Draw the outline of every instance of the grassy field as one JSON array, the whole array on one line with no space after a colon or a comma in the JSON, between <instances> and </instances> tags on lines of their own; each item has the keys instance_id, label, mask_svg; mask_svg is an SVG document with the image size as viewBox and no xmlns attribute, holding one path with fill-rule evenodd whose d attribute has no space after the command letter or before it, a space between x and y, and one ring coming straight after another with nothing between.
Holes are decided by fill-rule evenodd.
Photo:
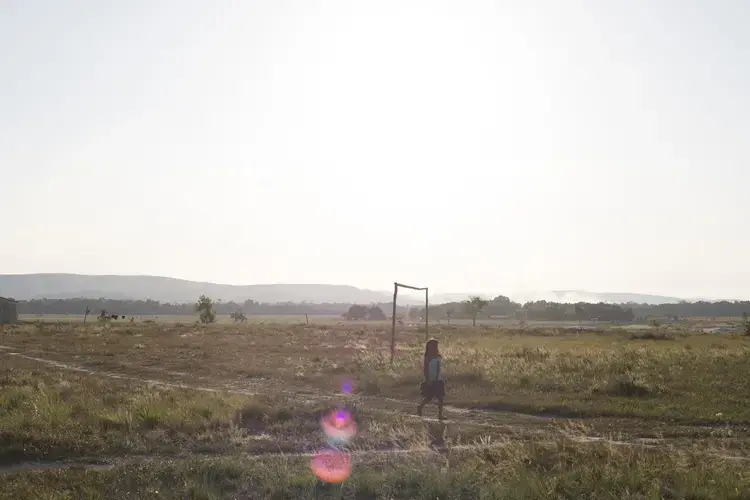
<instances>
[{"instance_id":1,"label":"grassy field","mask_svg":"<svg viewBox=\"0 0 750 500\"><path fill-rule=\"evenodd\" d=\"M0 334L0 499L156 498L750 498L750 339L741 336L693 334L674 326L638 331L611 328L577 333L558 326L499 326L431 325L430 334L440 340L447 386L447 422L415 417L425 334L417 327L399 330L395 363L389 364L390 331L387 324L278 322L271 318L242 325L163 321L82 325L79 321L45 321L2 327ZM355 417L359 431L349 445L355 465L352 477L339 488L319 485L308 468L309 455L325 445L318 421L327 411L345 405ZM352 383L353 394L340 393L344 381Z\"/></svg>"},{"instance_id":2,"label":"grassy field","mask_svg":"<svg viewBox=\"0 0 750 500\"><path fill-rule=\"evenodd\" d=\"M743 321L741 317L720 317L716 318L698 317L683 318L675 322L663 318L651 318L647 321L619 325L612 325L587 321L527 321L526 326L530 328L570 328L597 329L613 327L629 330L652 330L654 321L661 328L673 329L686 332L701 333L706 329L731 328L741 332ZM307 315L302 314L270 315L251 314L246 317L249 324L295 324L355 326L363 322L347 321L339 315ZM20 314L20 320L26 322L41 323L84 323L84 314L48 314L44 315ZM143 315L134 318L134 323L191 324L198 322L198 315ZM513 329L519 327L519 321L513 318L477 318L476 326L481 327ZM471 319L461 318L435 318L431 316L430 327L468 327L473 325ZM229 314L216 316L216 324L235 324ZM391 326L391 320L367 322L367 326L373 326L385 329ZM115 320L113 324L122 326L130 323L130 316ZM420 319L406 321L406 326L413 328L423 324ZM87 323L97 323L96 315L87 317Z\"/></svg>"}]
</instances>

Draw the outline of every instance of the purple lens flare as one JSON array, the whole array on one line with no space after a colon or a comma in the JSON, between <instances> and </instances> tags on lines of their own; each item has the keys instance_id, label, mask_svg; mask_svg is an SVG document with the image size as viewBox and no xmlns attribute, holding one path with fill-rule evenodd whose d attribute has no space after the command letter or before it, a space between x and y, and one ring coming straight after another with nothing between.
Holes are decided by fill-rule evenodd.
<instances>
[{"instance_id":1,"label":"purple lens flare","mask_svg":"<svg viewBox=\"0 0 750 500\"><path fill-rule=\"evenodd\" d=\"M352 381L348 380L344 380L341 385L341 392L345 394L352 394L353 390L353 385Z\"/></svg>"},{"instance_id":2,"label":"purple lens flare","mask_svg":"<svg viewBox=\"0 0 750 500\"><path fill-rule=\"evenodd\" d=\"M324 433L330 444L336 446L344 445L348 442L356 435L357 429L357 425L349 412L344 409L335 409L324 416L321 420L321 426Z\"/></svg>"}]
</instances>

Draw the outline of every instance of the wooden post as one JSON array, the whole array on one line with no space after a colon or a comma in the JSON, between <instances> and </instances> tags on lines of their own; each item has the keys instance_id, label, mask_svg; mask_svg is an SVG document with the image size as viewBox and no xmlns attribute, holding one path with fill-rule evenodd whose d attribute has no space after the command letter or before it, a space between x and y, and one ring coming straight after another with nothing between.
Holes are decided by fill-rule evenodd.
<instances>
[{"instance_id":1,"label":"wooden post","mask_svg":"<svg viewBox=\"0 0 750 500\"><path fill-rule=\"evenodd\" d=\"M308 314L305 314L306 322L306 324L310 325L309 324Z\"/></svg>"},{"instance_id":2,"label":"wooden post","mask_svg":"<svg viewBox=\"0 0 750 500\"><path fill-rule=\"evenodd\" d=\"M429 320L428 311L429 304L428 293L428 287L416 287L395 282L394 283L393 305L392 318L392 327L391 350L391 362L392 364L395 354L395 341L396 319L396 309L398 288L401 287L417 291L425 291L425 332L428 337L428 324Z\"/></svg>"},{"instance_id":3,"label":"wooden post","mask_svg":"<svg viewBox=\"0 0 750 500\"><path fill-rule=\"evenodd\" d=\"M425 329L426 341L429 340L429 330L428 332L429 324L429 304L428 293L428 289L426 286L425 291Z\"/></svg>"},{"instance_id":4,"label":"wooden post","mask_svg":"<svg viewBox=\"0 0 750 500\"><path fill-rule=\"evenodd\" d=\"M394 282L393 304L392 307L392 327L391 350L391 357L390 362L393 363L395 354L395 341L396 319L396 310L398 287L398 283Z\"/></svg>"}]
</instances>

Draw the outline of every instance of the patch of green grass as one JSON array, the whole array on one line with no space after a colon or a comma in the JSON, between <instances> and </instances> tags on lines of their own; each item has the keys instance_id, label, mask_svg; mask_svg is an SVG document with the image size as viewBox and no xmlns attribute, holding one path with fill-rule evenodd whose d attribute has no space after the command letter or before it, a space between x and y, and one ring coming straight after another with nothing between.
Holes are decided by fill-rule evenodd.
<instances>
[{"instance_id":1,"label":"patch of green grass","mask_svg":"<svg viewBox=\"0 0 750 500\"><path fill-rule=\"evenodd\" d=\"M30 460L95 459L129 455L172 455L188 453L289 452L303 451L324 444L319 421L332 407L333 401L296 401L284 395L251 397L184 389L167 389L121 380L80 375L75 372L33 371L23 368L0 368L0 464L11 464ZM426 439L417 419L405 423L396 412L375 414L372 410L351 404L350 409L359 423L359 433L350 444L353 448L423 445ZM456 439L464 439L473 434L462 431L453 433Z\"/></svg>"},{"instance_id":2,"label":"patch of green grass","mask_svg":"<svg viewBox=\"0 0 750 500\"><path fill-rule=\"evenodd\" d=\"M724 460L707 460L702 456L671 449L621 448L561 440L551 444L508 442L503 446L471 452L452 452L447 454L401 455L390 457L354 457L353 475L342 486L323 486L310 472L307 459L277 457L258 460L238 458L190 459L171 461L155 461L97 471L61 470L38 474L29 472L0 476L0 490L5 497L18 500L35 499L203 499L303 499L326 498L389 499L450 499L459 498L522 499L591 498L648 499L674 498L709 499L744 499L750 486L750 472L744 463Z\"/></svg>"},{"instance_id":3,"label":"patch of green grass","mask_svg":"<svg viewBox=\"0 0 750 500\"><path fill-rule=\"evenodd\" d=\"M493 327L438 326L431 327L431 334L440 340L447 386L447 401L455 405L488 408L534 408L566 415L627 417L711 423L750 423L750 339L741 336L690 335L667 328L640 333L603 326L599 331L578 333L559 328L538 326L528 329ZM55 327L67 330L51 335L38 335L30 324L9 329L2 342L40 351L40 356L69 362L79 356L78 363L102 370L201 385L241 380L268 390L303 387L329 392L338 390L342 378L352 379L359 394L417 400L425 338L417 330L398 331L395 362L390 364L389 331L382 324L358 325L249 324L245 325L146 324L116 325L106 332L99 325L62 324Z\"/></svg>"},{"instance_id":4,"label":"patch of green grass","mask_svg":"<svg viewBox=\"0 0 750 500\"><path fill-rule=\"evenodd\" d=\"M630 339L633 340L675 340L675 335L671 333L667 332L645 332L643 333L635 333L631 334Z\"/></svg>"},{"instance_id":5,"label":"patch of green grass","mask_svg":"<svg viewBox=\"0 0 750 500\"><path fill-rule=\"evenodd\" d=\"M291 409L281 405L275 410L273 404L260 398L182 389L167 389L119 380L101 379L69 372L36 372L5 367L0 372L0 462L10 463L22 460L125 454L141 454L191 452L232 452L252 442L254 434L273 431L299 416ZM261 408L264 417L250 425L241 417L253 408ZM292 449L297 449L297 442L292 440L285 445ZM311 422L299 422L302 429L309 430ZM283 448L283 443L272 444L273 449ZM279 437L291 439L290 431Z\"/></svg>"},{"instance_id":6,"label":"patch of green grass","mask_svg":"<svg viewBox=\"0 0 750 500\"><path fill-rule=\"evenodd\" d=\"M459 331L439 334L449 403L461 406L491 408L523 407L556 412L567 415L654 418L684 422L750 422L750 342L741 337L695 336L672 336L668 334L652 333L636 338L626 333L537 336L530 337L513 332L496 331L470 335ZM419 397L416 380L421 378L422 344L413 340L409 344L402 343L395 363L390 365L384 352L360 351L350 363L350 371L358 376L360 390L366 394L381 394L414 400Z\"/></svg>"}]
</instances>

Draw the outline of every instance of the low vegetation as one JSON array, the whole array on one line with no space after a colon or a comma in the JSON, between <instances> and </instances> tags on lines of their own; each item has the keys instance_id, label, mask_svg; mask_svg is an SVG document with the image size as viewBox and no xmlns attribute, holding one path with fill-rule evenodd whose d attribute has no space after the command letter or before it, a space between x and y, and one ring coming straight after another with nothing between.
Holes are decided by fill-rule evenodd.
<instances>
[{"instance_id":1,"label":"low vegetation","mask_svg":"<svg viewBox=\"0 0 750 500\"><path fill-rule=\"evenodd\" d=\"M69 372L20 368L18 362L0 369L0 463L42 459L53 460L82 457L113 456L131 454L222 453L248 446L251 438L245 416L263 411L264 405L258 398L161 387L120 380L103 379ZM283 447L283 442L276 442L272 448Z\"/></svg>"},{"instance_id":2,"label":"low vegetation","mask_svg":"<svg viewBox=\"0 0 750 500\"><path fill-rule=\"evenodd\" d=\"M681 322L686 318L707 318L717 320L737 318L750 311L750 301L684 302L673 304L600 304L582 303L574 304L539 301L520 304L503 295L490 299L477 315L477 320L500 316L519 317L533 321L616 321L625 322L636 321L647 324L651 321ZM21 300L18 305L19 314L40 316L61 315L82 315L87 308L94 312L103 310L126 316L191 316L194 312L195 303L164 303L152 300L71 299L45 299ZM326 315L339 317L349 311L351 303L262 303L252 300L241 302L217 302L212 304L212 310L218 315L228 316L238 310L248 315ZM465 307L465 303L431 304L429 314L431 320L444 319L472 319L473 311ZM401 315L408 313L412 319L426 316L422 307L411 308L400 302L396 312ZM389 313L393 303L385 302L371 305Z\"/></svg>"},{"instance_id":3,"label":"low vegetation","mask_svg":"<svg viewBox=\"0 0 750 500\"><path fill-rule=\"evenodd\" d=\"M216 319L216 314L214 310L214 305L212 299L204 295L201 295L198 301L195 305L195 312L198 313L200 322L205 324L210 323L214 323Z\"/></svg>"},{"instance_id":4,"label":"low vegetation","mask_svg":"<svg viewBox=\"0 0 750 500\"><path fill-rule=\"evenodd\" d=\"M478 296L473 296L463 303L464 308L464 312L470 316L472 320L472 326L476 326L476 321L477 317L482 310L486 307L489 301L484 300ZM446 316L450 317L447 312L446 310Z\"/></svg>"},{"instance_id":5,"label":"low vegetation","mask_svg":"<svg viewBox=\"0 0 750 500\"><path fill-rule=\"evenodd\" d=\"M750 485L745 459L750 457L750 339L742 335L692 334L669 327L640 331L612 328L586 332L557 327L517 328L432 325L429 334L439 339L447 385L448 423L443 427L413 416L418 397L425 332L419 328L398 329L395 363L389 364L390 332L385 325L358 322L331 324L135 322L131 323L38 323L4 327L0 335L0 465L0 492L13 498L340 498L567 498L742 498ZM342 490L317 484L303 455L324 446L318 419L339 403L348 406L356 417L360 431L350 444L357 466ZM113 466L105 470L50 469L42 473L7 468L16 463L62 461L70 463L105 463ZM353 395L340 394L343 381L351 384ZM441 454L430 451L437 443L449 449Z\"/></svg>"},{"instance_id":6,"label":"low vegetation","mask_svg":"<svg viewBox=\"0 0 750 500\"><path fill-rule=\"evenodd\" d=\"M673 449L653 450L646 448L615 449L602 444L583 444L561 440L546 446L518 442L470 453L452 452L445 455L427 454L410 456L358 458L352 478L341 486L326 486L318 483L309 471L305 459L273 457L262 461L244 458L187 459L165 462L147 462L119 466L110 470L94 471L66 470L0 476L0 490L10 498L79 499L214 499L223 498L266 499L433 499L484 498L517 500L558 498L677 499L742 499L750 487L750 473L744 463L733 461L707 461L704 456Z\"/></svg>"}]
</instances>

